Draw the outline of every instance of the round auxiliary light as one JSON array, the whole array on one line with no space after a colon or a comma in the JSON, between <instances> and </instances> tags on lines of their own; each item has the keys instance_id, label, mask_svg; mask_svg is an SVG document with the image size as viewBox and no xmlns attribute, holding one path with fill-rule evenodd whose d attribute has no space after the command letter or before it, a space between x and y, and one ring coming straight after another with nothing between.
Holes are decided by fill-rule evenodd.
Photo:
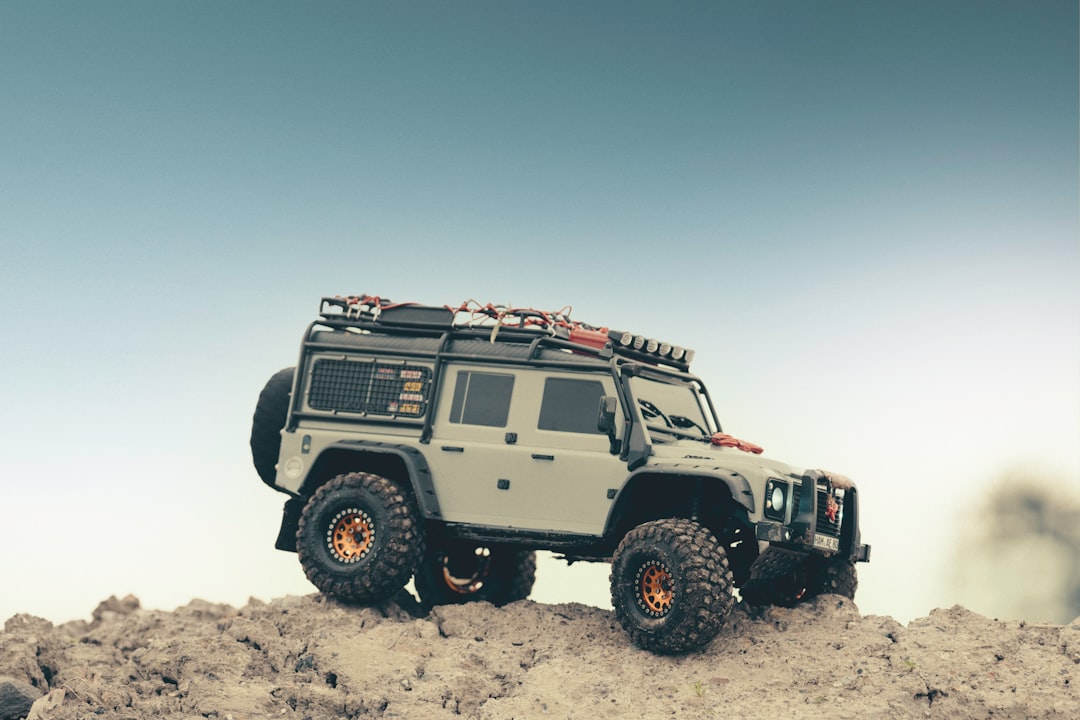
<instances>
[{"instance_id":1,"label":"round auxiliary light","mask_svg":"<svg viewBox=\"0 0 1080 720\"><path fill-rule=\"evenodd\" d=\"M656 353L659 347L658 341L650 339L648 339L646 343L646 352L652 354Z\"/></svg>"},{"instance_id":2,"label":"round auxiliary light","mask_svg":"<svg viewBox=\"0 0 1080 720\"><path fill-rule=\"evenodd\" d=\"M785 496L783 487L778 485L774 485L770 498L772 507L773 510L778 512L784 510Z\"/></svg>"},{"instance_id":3,"label":"round auxiliary light","mask_svg":"<svg viewBox=\"0 0 1080 720\"><path fill-rule=\"evenodd\" d=\"M671 358L677 361L683 359L686 349L676 346L671 349Z\"/></svg>"},{"instance_id":4,"label":"round auxiliary light","mask_svg":"<svg viewBox=\"0 0 1080 720\"><path fill-rule=\"evenodd\" d=\"M628 346L632 344L634 337L632 333L624 332L619 335L618 339L618 343L623 346Z\"/></svg>"},{"instance_id":5,"label":"round auxiliary light","mask_svg":"<svg viewBox=\"0 0 1080 720\"><path fill-rule=\"evenodd\" d=\"M668 356L672 351L672 346L668 343L660 343L659 350L659 354L662 356Z\"/></svg>"},{"instance_id":6,"label":"round auxiliary light","mask_svg":"<svg viewBox=\"0 0 1080 720\"><path fill-rule=\"evenodd\" d=\"M646 340L643 336L635 336L633 340L633 346L632 344L634 350L641 350L645 346Z\"/></svg>"},{"instance_id":7,"label":"round auxiliary light","mask_svg":"<svg viewBox=\"0 0 1080 720\"><path fill-rule=\"evenodd\" d=\"M689 365L693 360L695 356L695 351L691 350L686 350L685 352L684 361Z\"/></svg>"}]
</instances>

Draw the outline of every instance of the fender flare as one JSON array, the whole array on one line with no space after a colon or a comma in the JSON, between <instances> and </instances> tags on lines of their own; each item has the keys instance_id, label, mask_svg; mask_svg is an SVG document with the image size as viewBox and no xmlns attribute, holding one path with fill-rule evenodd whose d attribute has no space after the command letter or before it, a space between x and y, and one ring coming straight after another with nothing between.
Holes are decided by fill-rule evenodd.
<instances>
[{"instance_id":1,"label":"fender flare","mask_svg":"<svg viewBox=\"0 0 1080 720\"><path fill-rule=\"evenodd\" d=\"M442 517L429 466L422 452L416 448L408 445L360 440L345 440L330 445L321 452L315 463L329 452L342 451L353 453L394 457L401 461L409 477L409 483L423 520L438 520ZM277 549L296 552L295 537L301 512L308 499L328 478L321 478L311 483L314 475L310 472L304 486L285 503L281 525L275 545Z\"/></svg>"},{"instance_id":2,"label":"fender flare","mask_svg":"<svg viewBox=\"0 0 1080 720\"><path fill-rule=\"evenodd\" d=\"M386 455L399 458L405 466L417 504L424 519L441 519L442 515L437 496L434 489L431 472L425 457L420 450L410 445L361 440L344 440L330 445L323 450L320 456L328 452L338 450L367 454ZM308 487L303 487L304 494L309 496ZM311 492L316 488L310 488Z\"/></svg>"},{"instance_id":3,"label":"fender flare","mask_svg":"<svg viewBox=\"0 0 1080 720\"><path fill-rule=\"evenodd\" d=\"M739 472L719 466L706 466L688 463L670 463L653 465L638 468L629 474L615 495L605 523L605 534L611 531L615 520L621 513L622 507L621 500L637 478L642 475L665 475L723 482L727 488L733 501L749 513L754 513L754 496L749 481Z\"/></svg>"}]
</instances>

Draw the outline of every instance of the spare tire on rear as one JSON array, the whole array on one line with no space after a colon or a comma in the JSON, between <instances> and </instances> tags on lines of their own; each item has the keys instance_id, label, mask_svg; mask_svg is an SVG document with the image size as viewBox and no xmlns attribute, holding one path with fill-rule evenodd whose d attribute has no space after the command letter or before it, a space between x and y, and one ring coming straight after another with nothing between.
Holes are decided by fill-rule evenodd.
<instances>
[{"instance_id":1,"label":"spare tire on rear","mask_svg":"<svg viewBox=\"0 0 1080 720\"><path fill-rule=\"evenodd\" d=\"M264 483L274 488L275 475L281 440L280 432L286 423L295 368L291 367L276 372L268 381L259 396L253 418L250 442L254 467Z\"/></svg>"}]
</instances>

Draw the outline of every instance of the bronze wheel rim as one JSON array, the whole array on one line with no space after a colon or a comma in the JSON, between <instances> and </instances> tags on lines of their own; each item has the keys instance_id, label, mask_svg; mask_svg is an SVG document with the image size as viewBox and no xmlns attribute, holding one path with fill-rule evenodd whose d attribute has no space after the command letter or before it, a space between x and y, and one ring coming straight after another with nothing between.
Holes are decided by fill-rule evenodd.
<instances>
[{"instance_id":1,"label":"bronze wheel rim","mask_svg":"<svg viewBox=\"0 0 1080 720\"><path fill-rule=\"evenodd\" d=\"M369 515L359 508L349 508L340 511L329 524L327 534L327 546L334 558L340 562L348 564L358 562L369 553L375 538L375 527Z\"/></svg>"},{"instance_id":2,"label":"bronze wheel rim","mask_svg":"<svg viewBox=\"0 0 1080 720\"><path fill-rule=\"evenodd\" d=\"M635 580L635 597L638 607L649 616L656 617L662 617L670 611L674 598L672 575L664 563L655 561L647 561L638 568Z\"/></svg>"},{"instance_id":3,"label":"bronze wheel rim","mask_svg":"<svg viewBox=\"0 0 1080 720\"><path fill-rule=\"evenodd\" d=\"M490 570L491 552L489 548L478 547L470 551L461 553L455 557L443 554L442 561L442 578L447 588L458 594L467 595L477 592L482 588Z\"/></svg>"}]
</instances>

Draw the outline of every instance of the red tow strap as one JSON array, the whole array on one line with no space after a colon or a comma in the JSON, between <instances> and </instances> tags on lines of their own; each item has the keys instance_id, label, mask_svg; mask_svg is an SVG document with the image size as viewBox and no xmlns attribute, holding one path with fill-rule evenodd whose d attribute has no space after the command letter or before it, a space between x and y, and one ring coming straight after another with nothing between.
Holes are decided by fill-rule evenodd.
<instances>
[{"instance_id":1,"label":"red tow strap","mask_svg":"<svg viewBox=\"0 0 1080 720\"><path fill-rule=\"evenodd\" d=\"M750 442L738 439L728 434L719 432L713 434L710 442L714 445L724 447L733 447L749 453L760 454L763 452L763 448Z\"/></svg>"}]
</instances>

